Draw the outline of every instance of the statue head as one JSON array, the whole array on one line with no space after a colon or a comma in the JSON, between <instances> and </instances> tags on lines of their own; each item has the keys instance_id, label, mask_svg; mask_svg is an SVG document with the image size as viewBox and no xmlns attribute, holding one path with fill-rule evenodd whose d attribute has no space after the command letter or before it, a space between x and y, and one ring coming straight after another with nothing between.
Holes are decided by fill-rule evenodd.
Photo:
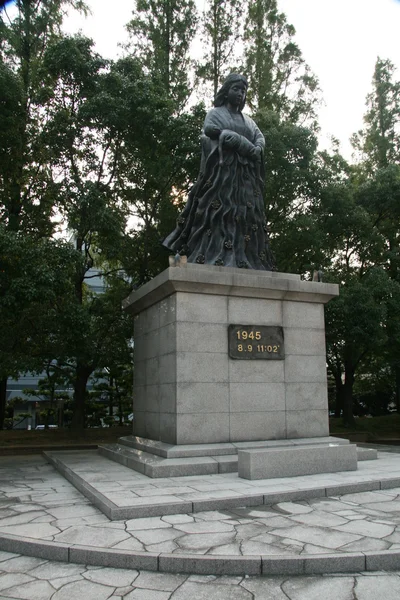
<instances>
[{"instance_id":1,"label":"statue head","mask_svg":"<svg viewBox=\"0 0 400 600\"><path fill-rule=\"evenodd\" d=\"M242 75L234 73L231 73L226 79L221 87L218 91L214 101L214 107L218 107L223 106L226 102L228 92L232 85L239 82L244 84L247 92L248 83L246 78ZM246 97L244 97L243 101L238 109L241 110L244 108Z\"/></svg>"}]
</instances>

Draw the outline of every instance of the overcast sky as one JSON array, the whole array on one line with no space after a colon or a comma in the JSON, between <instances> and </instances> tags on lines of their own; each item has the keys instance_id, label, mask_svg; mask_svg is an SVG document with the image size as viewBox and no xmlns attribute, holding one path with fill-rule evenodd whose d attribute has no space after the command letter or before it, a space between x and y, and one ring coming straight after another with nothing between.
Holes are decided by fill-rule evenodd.
<instances>
[{"instance_id":1,"label":"overcast sky","mask_svg":"<svg viewBox=\"0 0 400 600\"><path fill-rule=\"evenodd\" d=\"M342 142L342 150L349 159L352 150L348 141L351 134L360 128L365 107L365 97L370 90L375 61L378 56L383 59L389 58L398 68L397 76L400 80L400 0L278 0L279 9L286 13L288 21L296 27L296 39L308 64L319 79L325 104L320 110L320 124L322 129L321 144L327 146L330 135L337 137ZM107 57L114 57L118 54L117 43L126 40L125 24L130 20L134 0L86 0L91 7L92 15L86 19L72 17L67 23L67 29L72 32L80 28L87 35L95 39L98 52ZM200 9L204 4L204 0L196 0Z\"/></svg>"}]
</instances>

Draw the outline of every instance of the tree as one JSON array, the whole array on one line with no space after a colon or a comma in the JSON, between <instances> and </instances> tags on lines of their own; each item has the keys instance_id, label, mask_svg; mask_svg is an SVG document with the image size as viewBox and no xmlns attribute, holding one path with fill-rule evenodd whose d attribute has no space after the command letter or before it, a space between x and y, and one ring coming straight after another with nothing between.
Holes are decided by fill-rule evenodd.
<instances>
[{"instance_id":1,"label":"tree","mask_svg":"<svg viewBox=\"0 0 400 600\"><path fill-rule=\"evenodd\" d=\"M59 315L72 291L71 280L72 275L80 258L69 244L61 241L43 239L37 240L17 232L7 231L4 225L0 225L0 312L2 328L0 339L0 378L2 382L0 400L0 430L3 426L5 413L7 378L12 377L17 378L19 374L28 371L41 372L45 362L54 358L56 350L56 335L60 327Z\"/></svg>"},{"instance_id":2,"label":"tree","mask_svg":"<svg viewBox=\"0 0 400 600\"><path fill-rule=\"evenodd\" d=\"M400 283L400 82L394 80L395 70L393 65L390 61L377 58L372 84L374 88L367 98L367 112L364 119L366 127L353 137L353 144L359 152L362 161L359 167L363 182L359 189L360 199L373 217L377 229L386 241L382 258L382 262L390 278L395 282ZM400 411L400 334L399 311L396 302L391 302L388 328L389 334L387 356L395 377L396 398L398 411Z\"/></svg>"},{"instance_id":3,"label":"tree","mask_svg":"<svg viewBox=\"0 0 400 600\"><path fill-rule=\"evenodd\" d=\"M243 14L243 3L238 0L209 0L207 8L202 17L202 27L203 41L205 52L197 72L201 79L212 82L213 97L215 98L222 79L232 70L232 66L237 59L237 49L240 43L241 39L240 31L241 27L241 18Z\"/></svg>"},{"instance_id":4,"label":"tree","mask_svg":"<svg viewBox=\"0 0 400 600\"><path fill-rule=\"evenodd\" d=\"M49 44L61 36L60 28L64 9L70 6L84 11L84 4L78 0L16 0L17 15L13 21L7 22L7 12L0 13L0 105L2 116L0 127L0 222L2 226L2 240L8 239L2 258L6 263L5 273L20 273L21 265L29 271L27 256L32 262L32 274L45 267L35 263L36 257L43 259L41 241L49 237L55 229L54 219L58 188L48 164L48 156L41 140L44 125L47 119L46 98L48 91L44 88L41 74L44 54ZM1 394L1 406L0 423L3 419L7 379L26 365L27 350L21 342L27 337L20 330L20 326L25 322L18 311L7 314L7 326L12 334L19 331L23 337L10 336L10 344L18 344L19 352L15 347L11 362L3 358L0 388ZM27 276L34 290L33 294L37 303L41 292L46 293L44 288L36 295L35 281ZM51 267L48 272L49 295L52 291L51 286L53 281ZM20 309L30 311L29 305L21 306L22 299L18 298ZM15 266L10 263L12 258L16 260ZM21 367L17 367L18 355ZM36 244L39 252L33 251ZM29 239L22 241L22 235ZM20 250L15 251L16 244ZM56 246L52 247L57 254Z\"/></svg>"},{"instance_id":5,"label":"tree","mask_svg":"<svg viewBox=\"0 0 400 600\"><path fill-rule=\"evenodd\" d=\"M303 59L300 49L294 40L295 30L293 26L288 23L284 13L279 13L276 0L257 0L249 3L245 26L245 61L244 68L249 80L249 88L248 101L253 110L261 109L273 111L278 115L279 119L302 125L315 126L315 108L318 101L318 83Z\"/></svg>"},{"instance_id":6,"label":"tree","mask_svg":"<svg viewBox=\"0 0 400 600\"><path fill-rule=\"evenodd\" d=\"M68 228L76 250L82 259L72 277L74 292L59 319L64 329L56 358L69 376L74 392L74 409L71 426L77 431L84 427L88 379L95 370L105 366L116 345L126 343L125 333L131 319L121 311L121 301L132 289L121 272L121 256L126 245L126 222L128 214L125 203L120 199L117 181L123 133L127 123L127 112L117 108L118 88L106 62L92 50L92 41L80 36L62 38L51 45L44 59L45 77L51 81L48 108L49 121L43 133L43 142L49 150L51 169L57 173L59 210ZM95 276L101 277L105 291L99 294L90 290L88 280Z\"/></svg>"},{"instance_id":7,"label":"tree","mask_svg":"<svg viewBox=\"0 0 400 600\"><path fill-rule=\"evenodd\" d=\"M67 6L83 10L85 5L79 0L16 0L17 17L7 25L5 13L0 13L0 27L3 43L0 47L0 83L6 111L6 118L0 132L0 182L1 204L0 215L2 220L10 230L17 231L21 230L43 236L47 236L54 230L51 220L56 192L56 185L47 167L47 157L40 140L42 128L46 119L46 103L43 99L46 95L41 75L44 55L49 45L61 35L60 28L64 10Z\"/></svg>"},{"instance_id":8,"label":"tree","mask_svg":"<svg viewBox=\"0 0 400 600\"><path fill-rule=\"evenodd\" d=\"M181 108L186 103L189 94L188 83L188 69L191 62L189 51L197 27L197 14L195 2L191 0L137 0L133 19L128 23L127 28L131 36L135 56L139 58L147 71L160 79L168 96L173 99L176 110Z\"/></svg>"}]
</instances>

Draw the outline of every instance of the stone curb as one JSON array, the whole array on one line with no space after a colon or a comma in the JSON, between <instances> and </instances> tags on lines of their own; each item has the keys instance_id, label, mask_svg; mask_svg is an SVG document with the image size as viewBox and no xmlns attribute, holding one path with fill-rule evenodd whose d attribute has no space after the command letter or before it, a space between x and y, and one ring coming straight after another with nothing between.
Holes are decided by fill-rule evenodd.
<instances>
[{"instance_id":1,"label":"stone curb","mask_svg":"<svg viewBox=\"0 0 400 600\"><path fill-rule=\"evenodd\" d=\"M245 506L270 505L282 502L307 500L313 498L329 497L352 493L389 489L400 486L400 478L390 478L379 480L362 481L346 484L339 484L327 487L308 488L296 490L237 496L194 500L185 500L153 504L149 497L149 504L140 506L119 507L90 485L85 480L63 464L58 458L45 452L44 457L51 464L73 485L84 495L102 512L111 520L123 520L127 519L167 515L236 508Z\"/></svg>"},{"instance_id":2,"label":"stone curb","mask_svg":"<svg viewBox=\"0 0 400 600\"><path fill-rule=\"evenodd\" d=\"M260 555L248 556L212 555L159 554L75 545L40 540L7 534L0 534L0 550L30 556L51 560L105 567L135 569L142 569L167 573L180 573L214 575L261 575L265 576L280 575L294 575L382 571L395 571L400 569L400 551L363 552L309 555Z\"/></svg>"}]
</instances>

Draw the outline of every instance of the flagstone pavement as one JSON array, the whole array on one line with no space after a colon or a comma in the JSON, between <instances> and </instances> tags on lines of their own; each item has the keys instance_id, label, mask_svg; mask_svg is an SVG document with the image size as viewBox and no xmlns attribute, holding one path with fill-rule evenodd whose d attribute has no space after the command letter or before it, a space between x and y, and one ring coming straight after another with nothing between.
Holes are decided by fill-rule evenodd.
<instances>
[{"instance_id":1,"label":"flagstone pavement","mask_svg":"<svg viewBox=\"0 0 400 600\"><path fill-rule=\"evenodd\" d=\"M398 551L400 547L400 488L353 493L340 496L225 510L111 521L95 507L40 456L0 457L0 534L10 534L27 538L107 548L187 554L247 556L256 554L297 555L369 551ZM174 574L78 565L0 552L0 598L23 598L29 600L119 599L160 600L203 600L234 599L293 600L374 600L381 597L387 600L400 600L400 571L355 573L317 576L255 577Z\"/></svg>"}]
</instances>

